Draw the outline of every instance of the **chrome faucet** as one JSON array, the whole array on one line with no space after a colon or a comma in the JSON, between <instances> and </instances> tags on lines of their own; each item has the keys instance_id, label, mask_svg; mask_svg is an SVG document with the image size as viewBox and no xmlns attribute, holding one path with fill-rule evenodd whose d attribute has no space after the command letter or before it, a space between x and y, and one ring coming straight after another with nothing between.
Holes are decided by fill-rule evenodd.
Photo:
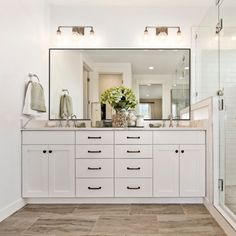
<instances>
[{"instance_id":1,"label":"chrome faucet","mask_svg":"<svg viewBox=\"0 0 236 236\"><path fill-rule=\"evenodd\" d=\"M76 126L76 120L77 116L75 114L71 116L72 121L73 120L73 125L75 129ZM74 117L76 119L73 119Z\"/></svg>"},{"instance_id":2,"label":"chrome faucet","mask_svg":"<svg viewBox=\"0 0 236 236\"><path fill-rule=\"evenodd\" d=\"M170 119L169 127L173 127L173 114L171 113L168 117L169 121Z\"/></svg>"},{"instance_id":3,"label":"chrome faucet","mask_svg":"<svg viewBox=\"0 0 236 236\"><path fill-rule=\"evenodd\" d=\"M70 120L68 115L66 118L66 126L64 127L70 127Z\"/></svg>"}]
</instances>

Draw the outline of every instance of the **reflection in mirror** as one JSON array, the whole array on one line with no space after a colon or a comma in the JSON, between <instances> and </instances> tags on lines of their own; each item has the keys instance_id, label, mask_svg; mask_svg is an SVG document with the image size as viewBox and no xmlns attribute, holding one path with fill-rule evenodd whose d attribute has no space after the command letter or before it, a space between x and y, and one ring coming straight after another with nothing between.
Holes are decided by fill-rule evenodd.
<instances>
[{"instance_id":1,"label":"reflection in mirror","mask_svg":"<svg viewBox=\"0 0 236 236\"><path fill-rule=\"evenodd\" d=\"M139 85L139 114L142 114L144 119L162 119L162 84L148 84L146 85Z\"/></svg>"},{"instance_id":2,"label":"reflection in mirror","mask_svg":"<svg viewBox=\"0 0 236 236\"><path fill-rule=\"evenodd\" d=\"M174 119L181 119L181 114L183 110L189 109L190 102L190 50L188 49L94 49L50 49L50 99L49 97L50 108L49 119L65 119L75 117L78 119L91 119L92 113L92 104L99 102L101 94L106 90L112 87L119 86L124 86L133 89L139 103L136 110L136 114L142 116L146 119L167 119L171 113ZM103 119L111 119L113 111L109 104L101 105L101 111L99 115Z\"/></svg>"}]
</instances>

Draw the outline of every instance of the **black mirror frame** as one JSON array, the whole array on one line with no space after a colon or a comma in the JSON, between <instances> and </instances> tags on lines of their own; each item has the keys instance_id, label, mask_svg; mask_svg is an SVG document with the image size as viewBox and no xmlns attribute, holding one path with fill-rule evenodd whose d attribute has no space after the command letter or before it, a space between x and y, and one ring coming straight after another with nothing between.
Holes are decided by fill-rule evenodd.
<instances>
[{"instance_id":1,"label":"black mirror frame","mask_svg":"<svg viewBox=\"0 0 236 236\"><path fill-rule=\"evenodd\" d=\"M187 121L191 120L191 66L191 48L49 48L49 53L48 57L49 61L49 66L48 70L49 76L48 97L48 119L51 120L57 121L60 120L64 120L62 119L52 119L50 116L50 90L51 82L50 84L51 74L51 70L50 72L51 64L51 52L55 50L100 50L145 50L163 50L161 51L169 50L173 51L178 50L188 51L189 55L189 105L189 118L187 119L172 119L175 121ZM146 121L167 121L171 119L169 119L143 119ZM91 119L74 119L72 120L85 121L91 121Z\"/></svg>"}]
</instances>

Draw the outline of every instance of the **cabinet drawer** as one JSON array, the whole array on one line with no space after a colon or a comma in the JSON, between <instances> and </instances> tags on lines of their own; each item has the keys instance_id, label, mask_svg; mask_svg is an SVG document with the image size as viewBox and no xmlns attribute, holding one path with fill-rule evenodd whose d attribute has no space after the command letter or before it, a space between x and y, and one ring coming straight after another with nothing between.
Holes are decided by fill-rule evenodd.
<instances>
[{"instance_id":1,"label":"cabinet drawer","mask_svg":"<svg viewBox=\"0 0 236 236\"><path fill-rule=\"evenodd\" d=\"M22 144L33 144L31 145L38 144L65 144L63 145L71 144L75 144L75 132L71 131L23 131L22 136Z\"/></svg>"},{"instance_id":2,"label":"cabinet drawer","mask_svg":"<svg viewBox=\"0 0 236 236\"><path fill-rule=\"evenodd\" d=\"M76 144L113 144L113 131L77 131L76 134Z\"/></svg>"},{"instance_id":3,"label":"cabinet drawer","mask_svg":"<svg viewBox=\"0 0 236 236\"><path fill-rule=\"evenodd\" d=\"M115 131L115 143L118 144L152 144L152 131Z\"/></svg>"},{"instance_id":4,"label":"cabinet drawer","mask_svg":"<svg viewBox=\"0 0 236 236\"><path fill-rule=\"evenodd\" d=\"M76 158L113 158L113 145L76 145Z\"/></svg>"},{"instance_id":5,"label":"cabinet drawer","mask_svg":"<svg viewBox=\"0 0 236 236\"><path fill-rule=\"evenodd\" d=\"M115 148L115 158L152 158L152 145L116 145Z\"/></svg>"},{"instance_id":6,"label":"cabinet drawer","mask_svg":"<svg viewBox=\"0 0 236 236\"><path fill-rule=\"evenodd\" d=\"M152 177L152 159L116 159L115 162L115 176L118 177L136 177Z\"/></svg>"},{"instance_id":7,"label":"cabinet drawer","mask_svg":"<svg viewBox=\"0 0 236 236\"><path fill-rule=\"evenodd\" d=\"M77 179L76 182L76 196L79 197L113 197L114 195L113 179Z\"/></svg>"},{"instance_id":8,"label":"cabinet drawer","mask_svg":"<svg viewBox=\"0 0 236 236\"><path fill-rule=\"evenodd\" d=\"M89 178L113 177L113 160L111 159L77 159L76 162L76 177Z\"/></svg>"},{"instance_id":9,"label":"cabinet drawer","mask_svg":"<svg viewBox=\"0 0 236 236\"><path fill-rule=\"evenodd\" d=\"M205 144L205 131L154 131L153 134L154 135L153 138L154 144Z\"/></svg>"},{"instance_id":10,"label":"cabinet drawer","mask_svg":"<svg viewBox=\"0 0 236 236\"><path fill-rule=\"evenodd\" d=\"M118 197L152 197L152 180L150 179L133 179L125 178L123 179L116 179L115 184L115 196Z\"/></svg>"}]
</instances>

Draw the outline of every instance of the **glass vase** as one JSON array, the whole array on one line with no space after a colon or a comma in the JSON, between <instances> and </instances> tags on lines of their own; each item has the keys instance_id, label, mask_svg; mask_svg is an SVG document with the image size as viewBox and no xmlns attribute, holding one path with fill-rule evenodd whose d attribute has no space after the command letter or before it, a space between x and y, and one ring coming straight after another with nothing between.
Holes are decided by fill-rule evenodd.
<instances>
[{"instance_id":1,"label":"glass vase","mask_svg":"<svg viewBox=\"0 0 236 236\"><path fill-rule=\"evenodd\" d=\"M116 110L116 113L112 115L112 127L118 127L123 128L128 126L127 117L127 111L125 110Z\"/></svg>"}]
</instances>

